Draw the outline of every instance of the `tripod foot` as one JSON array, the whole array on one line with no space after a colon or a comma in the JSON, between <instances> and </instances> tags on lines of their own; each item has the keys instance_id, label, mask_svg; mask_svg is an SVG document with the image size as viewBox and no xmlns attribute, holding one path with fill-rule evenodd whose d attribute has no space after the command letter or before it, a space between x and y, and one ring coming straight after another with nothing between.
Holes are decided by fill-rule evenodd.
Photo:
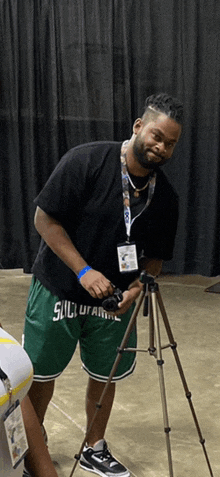
<instances>
[{"instance_id":1,"label":"tripod foot","mask_svg":"<svg viewBox=\"0 0 220 477\"><path fill-rule=\"evenodd\" d=\"M164 429L164 431L167 435L170 431L171 433L171 429L172 428L168 427Z\"/></svg>"}]
</instances>

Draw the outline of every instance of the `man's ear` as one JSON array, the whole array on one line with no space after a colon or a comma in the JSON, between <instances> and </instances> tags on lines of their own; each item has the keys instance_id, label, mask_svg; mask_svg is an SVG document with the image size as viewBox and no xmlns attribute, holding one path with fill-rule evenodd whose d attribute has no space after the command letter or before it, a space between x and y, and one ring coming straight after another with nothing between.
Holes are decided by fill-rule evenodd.
<instances>
[{"instance_id":1,"label":"man's ear","mask_svg":"<svg viewBox=\"0 0 220 477\"><path fill-rule=\"evenodd\" d=\"M133 126L133 133L136 134L139 132L143 125L143 122L141 118L137 118L134 123Z\"/></svg>"}]
</instances>

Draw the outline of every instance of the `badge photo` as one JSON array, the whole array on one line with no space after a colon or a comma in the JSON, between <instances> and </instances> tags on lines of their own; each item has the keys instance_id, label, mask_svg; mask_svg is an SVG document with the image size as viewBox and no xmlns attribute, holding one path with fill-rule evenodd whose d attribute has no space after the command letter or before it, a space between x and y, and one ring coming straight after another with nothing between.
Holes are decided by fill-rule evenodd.
<instances>
[{"instance_id":1,"label":"badge photo","mask_svg":"<svg viewBox=\"0 0 220 477\"><path fill-rule=\"evenodd\" d=\"M123 244L119 244L117 248L118 257L119 269L121 273L131 272L138 271L138 262L137 257L136 244L134 243L125 243Z\"/></svg>"}]
</instances>

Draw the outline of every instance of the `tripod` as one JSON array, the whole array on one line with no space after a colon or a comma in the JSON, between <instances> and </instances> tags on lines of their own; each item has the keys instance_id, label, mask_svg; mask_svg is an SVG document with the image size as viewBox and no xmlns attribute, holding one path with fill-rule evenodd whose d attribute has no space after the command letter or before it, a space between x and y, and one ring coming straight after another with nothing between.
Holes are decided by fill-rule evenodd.
<instances>
[{"instance_id":1,"label":"tripod","mask_svg":"<svg viewBox=\"0 0 220 477\"><path fill-rule=\"evenodd\" d=\"M82 443L79 453L75 455L76 461L71 472L70 477L72 477L84 446L87 440L87 437L93 426L98 411L101 407L105 395L119 364L123 352L149 352L149 354L156 358L158 369L163 418L169 470L169 476L174 477L173 470L170 436L171 429L169 424L163 367L164 362L162 354L162 350L168 348L172 349L175 360L179 373L182 382L199 438L199 442L201 443L205 458L209 471L211 477L214 477L206 449L205 444L205 440L202 435L201 431L192 401L192 396L187 384L177 350L177 344L174 339L158 286L153 277L148 276L146 272L141 272L140 281L144 284L144 288L140 295L131 317L120 347L117 350L117 356L99 401L96 405L96 410L94 414L93 419ZM126 347L132 329L143 301L144 299L143 315L149 317L149 346L148 350L129 348ZM161 342L159 316L159 309L169 341L168 344L162 346Z\"/></svg>"}]
</instances>

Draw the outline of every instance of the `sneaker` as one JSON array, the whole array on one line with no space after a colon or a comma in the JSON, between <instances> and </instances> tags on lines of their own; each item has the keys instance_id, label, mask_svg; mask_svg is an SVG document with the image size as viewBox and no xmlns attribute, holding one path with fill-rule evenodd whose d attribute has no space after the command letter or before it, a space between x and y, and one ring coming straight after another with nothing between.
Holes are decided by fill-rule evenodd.
<instances>
[{"instance_id":1,"label":"sneaker","mask_svg":"<svg viewBox=\"0 0 220 477\"><path fill-rule=\"evenodd\" d=\"M112 456L107 446L106 440L102 439L96 443L94 447L85 446L83 450L82 454L80 458L80 466L84 469L98 474L103 477L129 477L130 473L125 467Z\"/></svg>"},{"instance_id":2,"label":"sneaker","mask_svg":"<svg viewBox=\"0 0 220 477\"><path fill-rule=\"evenodd\" d=\"M41 431L43 435L44 441L46 446L48 447L48 438L46 430L43 424L41 426Z\"/></svg>"},{"instance_id":3,"label":"sneaker","mask_svg":"<svg viewBox=\"0 0 220 477\"><path fill-rule=\"evenodd\" d=\"M24 468L23 473L23 477L31 477L30 473Z\"/></svg>"}]
</instances>

